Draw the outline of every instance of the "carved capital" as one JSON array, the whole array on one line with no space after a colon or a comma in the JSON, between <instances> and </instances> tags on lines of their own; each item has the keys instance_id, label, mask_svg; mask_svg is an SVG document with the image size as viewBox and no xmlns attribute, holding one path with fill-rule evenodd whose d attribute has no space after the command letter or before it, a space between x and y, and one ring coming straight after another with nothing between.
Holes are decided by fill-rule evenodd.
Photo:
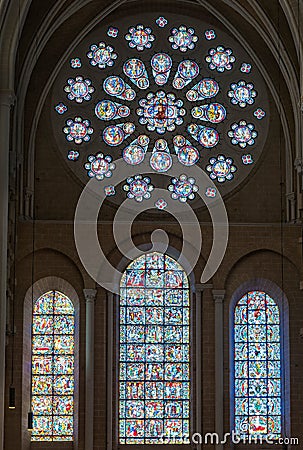
<instances>
[{"instance_id":1,"label":"carved capital","mask_svg":"<svg viewBox=\"0 0 303 450\"><path fill-rule=\"evenodd\" d=\"M295 201L296 197L294 192L292 192L287 194L286 193L286 198L291 202Z\"/></svg>"},{"instance_id":2,"label":"carved capital","mask_svg":"<svg viewBox=\"0 0 303 450\"><path fill-rule=\"evenodd\" d=\"M212 292L213 298L216 304L217 303L223 303L225 296L225 290L213 290Z\"/></svg>"},{"instance_id":3,"label":"carved capital","mask_svg":"<svg viewBox=\"0 0 303 450\"><path fill-rule=\"evenodd\" d=\"M202 292L207 289L212 289L213 285L211 284L206 284L208 283L202 284L197 283L196 285L195 283L195 292Z\"/></svg>"},{"instance_id":4,"label":"carved capital","mask_svg":"<svg viewBox=\"0 0 303 450\"><path fill-rule=\"evenodd\" d=\"M302 173L303 165L303 163L302 158L296 158L294 162L294 166L298 173Z\"/></svg>"},{"instance_id":5,"label":"carved capital","mask_svg":"<svg viewBox=\"0 0 303 450\"><path fill-rule=\"evenodd\" d=\"M14 103L16 98L14 92L11 90L0 90L0 105L5 105L3 106L11 107Z\"/></svg>"},{"instance_id":6,"label":"carved capital","mask_svg":"<svg viewBox=\"0 0 303 450\"><path fill-rule=\"evenodd\" d=\"M93 289L83 289L84 296L87 303L92 302L94 302L96 298L97 290Z\"/></svg>"},{"instance_id":7,"label":"carved capital","mask_svg":"<svg viewBox=\"0 0 303 450\"><path fill-rule=\"evenodd\" d=\"M28 188L26 188L25 191L24 196L25 194L25 198L27 201L31 199L33 195L33 190Z\"/></svg>"}]
</instances>

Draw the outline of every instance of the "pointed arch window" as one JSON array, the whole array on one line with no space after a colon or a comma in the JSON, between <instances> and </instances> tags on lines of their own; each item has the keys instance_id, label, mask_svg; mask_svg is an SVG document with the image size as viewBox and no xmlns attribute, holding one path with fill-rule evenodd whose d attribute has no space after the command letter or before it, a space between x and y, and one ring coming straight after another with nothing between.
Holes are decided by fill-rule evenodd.
<instances>
[{"instance_id":1,"label":"pointed arch window","mask_svg":"<svg viewBox=\"0 0 303 450\"><path fill-rule=\"evenodd\" d=\"M34 303L33 308L32 331L32 380L31 384L32 394L32 409L34 417L31 441L73 441L74 382L74 347L75 343L74 336L74 306L70 299L59 291L49 291L38 298Z\"/></svg>"},{"instance_id":2,"label":"pointed arch window","mask_svg":"<svg viewBox=\"0 0 303 450\"><path fill-rule=\"evenodd\" d=\"M282 433L282 385L281 352L281 325L279 308L275 301L267 294L261 291L249 291L236 304L233 317L234 323L233 331L234 335L234 384L233 388L234 394L234 429L237 436L255 439L278 439Z\"/></svg>"},{"instance_id":3,"label":"pointed arch window","mask_svg":"<svg viewBox=\"0 0 303 450\"><path fill-rule=\"evenodd\" d=\"M139 257L128 266L121 279L119 317L120 326L119 363L119 444L161 444L165 438L174 443L181 443L183 438L189 438L189 415L190 375L189 360L190 348L189 343L190 329L189 306L189 286L187 277L182 267L173 258L160 253L155 252Z\"/></svg>"}]
</instances>

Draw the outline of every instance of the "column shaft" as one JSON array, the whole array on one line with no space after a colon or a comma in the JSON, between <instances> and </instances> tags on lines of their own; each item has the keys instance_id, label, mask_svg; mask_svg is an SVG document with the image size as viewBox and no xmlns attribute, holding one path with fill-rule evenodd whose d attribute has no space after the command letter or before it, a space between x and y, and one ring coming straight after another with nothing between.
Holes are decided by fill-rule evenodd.
<instances>
[{"instance_id":1,"label":"column shaft","mask_svg":"<svg viewBox=\"0 0 303 450\"><path fill-rule=\"evenodd\" d=\"M196 334L196 381L195 379L196 387L196 419L195 428L192 432L201 434L201 443L196 444L197 450L201 450L203 447L202 443L204 438L203 433L203 337L203 317L202 313L203 297L204 290L212 288L212 284L195 284L196 296L196 305L194 313L195 314ZM199 442L198 438L195 442Z\"/></svg>"},{"instance_id":2,"label":"column shaft","mask_svg":"<svg viewBox=\"0 0 303 450\"><path fill-rule=\"evenodd\" d=\"M224 353L223 328L223 304L225 292L224 290L214 290L212 291L215 304L215 428L220 440L223 440L224 430L224 414L223 410L224 406ZM216 445L216 450L223 450L223 445L220 443Z\"/></svg>"},{"instance_id":3,"label":"column shaft","mask_svg":"<svg viewBox=\"0 0 303 450\"><path fill-rule=\"evenodd\" d=\"M86 368L85 397L85 450L93 450L94 432L94 303L97 291L93 289L85 289L83 290L86 302Z\"/></svg>"},{"instance_id":4,"label":"column shaft","mask_svg":"<svg viewBox=\"0 0 303 450\"><path fill-rule=\"evenodd\" d=\"M4 414L5 392L5 364L6 330L6 302L7 280L7 248L8 226L8 208L9 168L9 154L10 132L10 110L14 97L12 91L0 91L0 171L0 259L0 449L3 449L4 441Z\"/></svg>"}]
</instances>

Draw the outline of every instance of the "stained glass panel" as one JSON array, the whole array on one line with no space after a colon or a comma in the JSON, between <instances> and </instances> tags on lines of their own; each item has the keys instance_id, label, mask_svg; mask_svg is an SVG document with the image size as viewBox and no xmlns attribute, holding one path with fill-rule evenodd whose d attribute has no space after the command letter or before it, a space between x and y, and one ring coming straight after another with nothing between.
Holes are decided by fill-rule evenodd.
<instances>
[{"instance_id":1,"label":"stained glass panel","mask_svg":"<svg viewBox=\"0 0 303 450\"><path fill-rule=\"evenodd\" d=\"M72 302L63 294L57 291L50 291L38 298L33 305L32 344L32 410L34 415L32 437L32 441L73 441L73 417L74 369L74 308Z\"/></svg>"},{"instance_id":2,"label":"stained glass panel","mask_svg":"<svg viewBox=\"0 0 303 450\"><path fill-rule=\"evenodd\" d=\"M187 276L181 266L174 260L166 255L154 252L140 257L128 266L122 277L120 287L120 346L119 359L120 363L119 378L119 444L162 444L164 438L173 439L176 443L189 436L189 417L190 373L189 360L190 356L189 341L189 296Z\"/></svg>"},{"instance_id":3,"label":"stained glass panel","mask_svg":"<svg viewBox=\"0 0 303 450\"><path fill-rule=\"evenodd\" d=\"M281 346L279 309L273 299L263 292L257 291L251 291L241 298L235 307L234 316L234 356L235 360L234 383L235 401L234 399L235 431L239 436L263 437L267 436L274 440L281 436L281 413Z\"/></svg>"}]
</instances>

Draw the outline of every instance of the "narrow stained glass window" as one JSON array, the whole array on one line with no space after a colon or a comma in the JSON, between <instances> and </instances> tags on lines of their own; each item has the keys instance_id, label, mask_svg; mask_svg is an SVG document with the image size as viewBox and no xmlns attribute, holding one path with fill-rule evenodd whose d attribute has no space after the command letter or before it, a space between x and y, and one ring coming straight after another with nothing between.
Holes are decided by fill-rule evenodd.
<instances>
[{"instance_id":1,"label":"narrow stained glass window","mask_svg":"<svg viewBox=\"0 0 303 450\"><path fill-rule=\"evenodd\" d=\"M164 442L180 443L189 436L189 406L190 384L189 361L189 335L190 331L189 316L189 289L187 276L181 266L169 256L154 252L140 257L128 266L122 277L120 287L120 305L119 312L120 334L119 369L119 444L160 444Z\"/></svg>"},{"instance_id":2,"label":"narrow stained glass window","mask_svg":"<svg viewBox=\"0 0 303 450\"><path fill-rule=\"evenodd\" d=\"M255 439L266 438L274 440L280 438L282 431L281 390L281 351L280 318L279 308L273 299L263 292L257 291L251 291L244 295L236 305L234 313L234 357L235 361L234 382L234 390L235 394L234 407L235 422L234 427L236 434L241 437L254 437Z\"/></svg>"},{"instance_id":3,"label":"narrow stained glass window","mask_svg":"<svg viewBox=\"0 0 303 450\"><path fill-rule=\"evenodd\" d=\"M57 291L51 291L44 294L36 300L33 306L32 341L32 409L34 417L31 441L73 441L74 371L74 308L72 302L63 294Z\"/></svg>"}]
</instances>

